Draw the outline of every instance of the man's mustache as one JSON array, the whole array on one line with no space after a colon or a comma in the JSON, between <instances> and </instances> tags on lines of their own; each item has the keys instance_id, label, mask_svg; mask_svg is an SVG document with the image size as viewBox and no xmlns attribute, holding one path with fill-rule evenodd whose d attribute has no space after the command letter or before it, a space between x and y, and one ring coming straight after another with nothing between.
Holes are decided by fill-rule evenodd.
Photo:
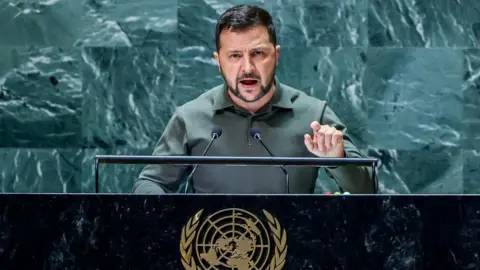
<instances>
[{"instance_id":1,"label":"man's mustache","mask_svg":"<svg viewBox=\"0 0 480 270\"><path fill-rule=\"evenodd\" d=\"M240 78L237 79L237 81L240 81L246 79L255 79L259 80L261 79L260 76L258 76L254 74L246 74Z\"/></svg>"}]
</instances>

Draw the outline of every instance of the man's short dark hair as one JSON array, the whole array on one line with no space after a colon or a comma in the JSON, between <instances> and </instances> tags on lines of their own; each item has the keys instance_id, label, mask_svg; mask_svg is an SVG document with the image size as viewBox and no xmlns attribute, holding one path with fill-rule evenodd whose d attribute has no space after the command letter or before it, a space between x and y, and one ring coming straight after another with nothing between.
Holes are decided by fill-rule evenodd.
<instances>
[{"instance_id":1,"label":"man's short dark hair","mask_svg":"<svg viewBox=\"0 0 480 270\"><path fill-rule=\"evenodd\" d=\"M217 23L216 30L216 48L218 52L220 49L220 35L223 30L229 30L234 32L238 32L245 31L257 26L265 26L268 30L269 38L270 42L272 42L275 47L276 43L276 36L275 27L271 15L265 10L257 6L251 5L238 5L229 9L222 14Z\"/></svg>"}]
</instances>

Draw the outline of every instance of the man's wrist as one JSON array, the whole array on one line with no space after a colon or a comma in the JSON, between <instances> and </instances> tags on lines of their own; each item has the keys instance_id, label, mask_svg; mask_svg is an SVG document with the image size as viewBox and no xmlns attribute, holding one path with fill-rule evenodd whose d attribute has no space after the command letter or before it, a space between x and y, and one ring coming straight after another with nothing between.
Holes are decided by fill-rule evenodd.
<instances>
[{"instance_id":1,"label":"man's wrist","mask_svg":"<svg viewBox=\"0 0 480 270\"><path fill-rule=\"evenodd\" d=\"M341 166L330 166L326 168L331 169L336 169ZM343 156L339 158L345 158L346 156L346 154L344 150L343 152Z\"/></svg>"}]
</instances>

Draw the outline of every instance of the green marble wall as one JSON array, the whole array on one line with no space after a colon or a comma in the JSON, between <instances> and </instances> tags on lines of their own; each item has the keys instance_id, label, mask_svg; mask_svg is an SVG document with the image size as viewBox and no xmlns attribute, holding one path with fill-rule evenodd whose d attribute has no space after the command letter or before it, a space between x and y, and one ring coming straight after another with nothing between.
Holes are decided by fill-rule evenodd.
<instances>
[{"instance_id":1,"label":"green marble wall","mask_svg":"<svg viewBox=\"0 0 480 270\"><path fill-rule=\"evenodd\" d=\"M98 154L149 154L176 106L194 98L207 89L222 82L212 57L215 21L228 7L245 1L226 0L49 0L5 0L0 6L0 192L94 192L93 155ZM349 128L356 143L367 156L380 158L379 171L382 191L390 193L475 193L480 191L480 94L480 2L476 0L302 0L258 1L246 1L263 6L275 16L281 50L281 58L278 74L281 81L319 98L326 99ZM142 165L101 165L101 192L128 192ZM318 183L319 191L330 187L322 176Z\"/></svg>"}]
</instances>

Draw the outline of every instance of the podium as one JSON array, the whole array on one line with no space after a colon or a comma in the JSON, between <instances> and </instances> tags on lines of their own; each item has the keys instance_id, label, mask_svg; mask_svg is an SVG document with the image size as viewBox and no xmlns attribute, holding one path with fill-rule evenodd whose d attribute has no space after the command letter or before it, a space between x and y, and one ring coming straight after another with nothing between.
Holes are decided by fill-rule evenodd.
<instances>
[{"instance_id":1,"label":"podium","mask_svg":"<svg viewBox=\"0 0 480 270\"><path fill-rule=\"evenodd\" d=\"M0 269L148 269L177 270L234 269L239 270L304 269L474 269L480 266L480 251L478 227L480 223L480 196L405 195L377 194L370 195L278 194L237 195L221 194L168 194L162 195L98 194L0 194ZM316 159L204 157L96 156L96 179L100 163L155 163L210 164L214 163L287 165L308 166L314 165L339 166L346 163L367 164L376 160L348 159Z\"/></svg>"},{"instance_id":2,"label":"podium","mask_svg":"<svg viewBox=\"0 0 480 270\"><path fill-rule=\"evenodd\" d=\"M161 195L83 194L0 194L0 269L160 269L164 270L197 269L423 269L476 269L479 265L479 252L480 196L391 195L194 195L183 194Z\"/></svg>"}]
</instances>

